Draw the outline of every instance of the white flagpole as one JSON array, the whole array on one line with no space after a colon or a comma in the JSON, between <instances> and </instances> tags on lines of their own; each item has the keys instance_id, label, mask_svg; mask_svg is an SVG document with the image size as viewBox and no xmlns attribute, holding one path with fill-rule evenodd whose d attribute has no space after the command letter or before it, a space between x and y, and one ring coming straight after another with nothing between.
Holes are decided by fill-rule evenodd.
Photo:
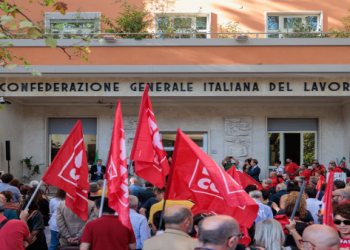
<instances>
[{"instance_id":1,"label":"white flagpole","mask_svg":"<svg viewBox=\"0 0 350 250\"><path fill-rule=\"evenodd\" d=\"M102 194L100 207L99 214L99 219L102 215L103 207L104 202L105 194L107 179L104 179L104 182Z\"/></svg>"},{"instance_id":2,"label":"white flagpole","mask_svg":"<svg viewBox=\"0 0 350 250\"><path fill-rule=\"evenodd\" d=\"M26 206L24 210L24 211L28 211L27 210L29 207L34 197L38 191L43 182L42 180L41 180L35 190Z\"/></svg>"}]
</instances>

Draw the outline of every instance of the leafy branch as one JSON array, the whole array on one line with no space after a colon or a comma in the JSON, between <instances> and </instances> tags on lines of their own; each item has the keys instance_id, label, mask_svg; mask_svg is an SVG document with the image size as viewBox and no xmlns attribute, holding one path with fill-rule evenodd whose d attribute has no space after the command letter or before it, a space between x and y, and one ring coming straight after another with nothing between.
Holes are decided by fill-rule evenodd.
<instances>
[{"instance_id":1,"label":"leafy branch","mask_svg":"<svg viewBox=\"0 0 350 250\"><path fill-rule=\"evenodd\" d=\"M27 157L21 160L20 162L25 164L27 166L28 170L28 175L25 175L22 177L24 182L29 182L34 175L36 174L40 174L40 166L45 164L33 164L32 161L33 156L29 157Z\"/></svg>"}]
</instances>

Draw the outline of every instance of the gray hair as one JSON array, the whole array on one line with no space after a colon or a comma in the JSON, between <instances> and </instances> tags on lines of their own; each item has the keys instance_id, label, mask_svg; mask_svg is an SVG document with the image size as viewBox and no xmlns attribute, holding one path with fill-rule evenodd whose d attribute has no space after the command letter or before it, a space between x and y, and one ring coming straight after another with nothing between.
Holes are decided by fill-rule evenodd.
<instances>
[{"instance_id":1,"label":"gray hair","mask_svg":"<svg viewBox=\"0 0 350 250\"><path fill-rule=\"evenodd\" d=\"M3 213L4 212L6 208L6 204L4 200L2 199L0 199L0 213Z\"/></svg>"},{"instance_id":2,"label":"gray hair","mask_svg":"<svg viewBox=\"0 0 350 250\"><path fill-rule=\"evenodd\" d=\"M262 198L262 192L257 190L253 191L252 190L249 194L251 198L255 199L259 199Z\"/></svg>"},{"instance_id":3,"label":"gray hair","mask_svg":"<svg viewBox=\"0 0 350 250\"><path fill-rule=\"evenodd\" d=\"M91 193L95 193L98 192L99 188L97 183L90 183L89 185L89 189Z\"/></svg>"},{"instance_id":4,"label":"gray hair","mask_svg":"<svg viewBox=\"0 0 350 250\"><path fill-rule=\"evenodd\" d=\"M271 179L267 179L266 178L265 183L269 185L272 184L272 180Z\"/></svg>"},{"instance_id":5,"label":"gray hair","mask_svg":"<svg viewBox=\"0 0 350 250\"><path fill-rule=\"evenodd\" d=\"M138 206L139 201L137 197L133 195L129 195L129 206L130 208L134 208L134 207Z\"/></svg>"},{"instance_id":6,"label":"gray hair","mask_svg":"<svg viewBox=\"0 0 350 250\"><path fill-rule=\"evenodd\" d=\"M277 220L271 219L264 219L257 224L254 239L255 237L256 244L261 245L263 245L266 250L273 250L282 249L283 244L285 240L285 238L283 230L280 224Z\"/></svg>"},{"instance_id":7,"label":"gray hair","mask_svg":"<svg viewBox=\"0 0 350 250\"><path fill-rule=\"evenodd\" d=\"M294 178L300 183L304 182L305 178L304 176L298 176Z\"/></svg>"},{"instance_id":8,"label":"gray hair","mask_svg":"<svg viewBox=\"0 0 350 250\"><path fill-rule=\"evenodd\" d=\"M96 182L99 187L103 187L104 184L104 180L99 180Z\"/></svg>"},{"instance_id":9,"label":"gray hair","mask_svg":"<svg viewBox=\"0 0 350 250\"><path fill-rule=\"evenodd\" d=\"M188 218L191 220L193 215L190 209L186 206L187 207L182 207L178 208L178 210L172 213L170 216L165 213L164 214L164 220L165 224L172 225L179 225L183 222ZM169 207L171 207L170 205Z\"/></svg>"},{"instance_id":10,"label":"gray hair","mask_svg":"<svg viewBox=\"0 0 350 250\"><path fill-rule=\"evenodd\" d=\"M34 180L30 182L29 185L30 186L33 188L36 188L39 184L40 183L36 180Z\"/></svg>"},{"instance_id":11,"label":"gray hair","mask_svg":"<svg viewBox=\"0 0 350 250\"><path fill-rule=\"evenodd\" d=\"M286 190L287 188L285 184L281 183L280 183L276 186L281 190Z\"/></svg>"},{"instance_id":12,"label":"gray hair","mask_svg":"<svg viewBox=\"0 0 350 250\"><path fill-rule=\"evenodd\" d=\"M210 244L208 245L220 246L224 244L230 237L239 233L239 228L238 223L232 220L223 221L217 228L213 229L206 230L203 226L203 221L206 219L202 220L201 220L198 226L198 239L203 245L204 246Z\"/></svg>"}]
</instances>

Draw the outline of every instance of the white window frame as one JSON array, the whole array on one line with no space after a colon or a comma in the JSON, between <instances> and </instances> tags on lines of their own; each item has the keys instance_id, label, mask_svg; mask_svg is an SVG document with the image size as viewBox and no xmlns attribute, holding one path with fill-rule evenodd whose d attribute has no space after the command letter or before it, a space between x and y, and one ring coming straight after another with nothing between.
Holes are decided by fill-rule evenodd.
<instances>
[{"instance_id":1,"label":"white window frame","mask_svg":"<svg viewBox=\"0 0 350 250\"><path fill-rule=\"evenodd\" d=\"M268 134L273 133L277 134L278 132L280 135L280 156L281 166L285 167L285 161L286 157L285 155L284 138L283 134L291 134L300 133L300 158L299 160L302 165L304 163L303 158L304 154L303 149L304 151L303 145L304 137L304 133L315 133L315 159L318 159L318 131L313 130L309 130L307 131L268 131L267 134L267 139L268 137L269 138ZM270 153L269 146L270 148L270 143L269 139L267 140L268 148L268 153L267 157L268 161L268 167L269 171L274 169L277 167L273 166L270 166L269 163L270 158Z\"/></svg>"},{"instance_id":2,"label":"white window frame","mask_svg":"<svg viewBox=\"0 0 350 250\"><path fill-rule=\"evenodd\" d=\"M79 14L83 16L85 20L86 19L98 19L98 24L97 24L99 28L97 33L100 33L101 31L101 12L67 12L66 15L63 15L59 13L55 12L46 12L45 15L45 32L51 30L50 24L52 19L65 20L73 20L75 19L80 20L76 18ZM51 33L45 33L48 34L53 34Z\"/></svg>"},{"instance_id":3,"label":"white window frame","mask_svg":"<svg viewBox=\"0 0 350 250\"><path fill-rule=\"evenodd\" d=\"M158 33L158 17L162 17L164 16L172 18L173 17L174 18L181 17L186 18L186 16L188 16L193 18L198 17L207 17L207 27L206 29L196 30L199 32L203 32L210 33L211 29L211 12L195 12L191 11L179 12L174 12L170 11L170 12L155 11L154 14L154 27L155 33ZM210 38L210 34L207 34L207 38ZM192 22L192 24L195 24L197 22ZM196 29L196 27L192 27L192 29ZM190 37L195 37L195 35L193 35Z\"/></svg>"},{"instance_id":4,"label":"white window frame","mask_svg":"<svg viewBox=\"0 0 350 250\"><path fill-rule=\"evenodd\" d=\"M296 18L300 17L302 18L302 22L305 22L305 17L308 16L319 16L318 21L317 27L317 31L320 30L323 32L323 11L272 11L267 11L269 12L265 12L265 33L274 32L279 32L278 30L268 30L268 17L271 16L279 16L279 28L280 32L288 32L287 31L287 29L284 29L283 24L283 18L288 17L296 17ZM265 38L268 38L268 34L265 34ZM281 38L283 35L278 36Z\"/></svg>"},{"instance_id":5,"label":"white window frame","mask_svg":"<svg viewBox=\"0 0 350 250\"><path fill-rule=\"evenodd\" d=\"M199 131L194 131L196 132L190 131L183 131L183 133L188 134L203 134L203 147L199 147L207 154L208 154L208 133L206 130L205 132ZM161 140L163 134L175 134L176 136L176 132L161 132L160 134ZM167 151L174 151L174 147L164 147L164 150Z\"/></svg>"}]
</instances>

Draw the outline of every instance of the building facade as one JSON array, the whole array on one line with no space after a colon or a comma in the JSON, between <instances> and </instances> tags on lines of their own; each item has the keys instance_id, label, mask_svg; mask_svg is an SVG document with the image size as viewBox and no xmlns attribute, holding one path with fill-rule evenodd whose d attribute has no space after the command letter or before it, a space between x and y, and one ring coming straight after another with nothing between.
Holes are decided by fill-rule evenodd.
<instances>
[{"instance_id":1,"label":"building facade","mask_svg":"<svg viewBox=\"0 0 350 250\"><path fill-rule=\"evenodd\" d=\"M13 39L14 46L12 50L24 57L43 75L36 78L21 66L9 72L5 67L0 69L0 96L10 103L4 104L5 110L0 110L0 170L7 172L5 141L11 141L11 172L19 179L28 172L20 160L32 156L35 163L44 163L35 179L39 179L44 173L78 119L82 120L88 164L93 164L97 150L99 157L106 163L117 100L121 99L128 157L131 150L136 128L141 97L145 86L149 83L151 100L164 145L168 155L172 155L177 127L182 130L219 164L227 156L235 156L242 164L247 157L258 159L262 172L260 178L266 178L276 160L281 160L283 166L287 157L299 164L310 163L314 158L327 165L330 160L350 159L350 77L349 52L350 38L310 37L290 38L276 32L288 32L299 24L313 26L313 32L342 28L340 18L347 14L348 2L342 1L335 6L326 1L313 3L281 1L277 4L273 1L237 1L233 3L225 1L189 1L180 0L173 3L173 9L160 11L155 8L156 2L147 2L155 21L149 31L160 32L165 19L176 24L179 20L195 30L206 34L200 37L191 35L168 38L157 36L141 40L121 39L101 43L96 39L90 40L91 64L78 58L70 60L58 48L54 50L46 46L44 40ZM120 10L119 5L76 0L67 2L70 13L65 17L56 13L47 12L43 18L38 8L29 14L36 20L44 18L46 27L56 34L59 45L68 47L77 42L84 43L79 39L67 39L67 33L103 32L105 26L98 20L102 15L115 17ZM263 33L250 35L244 40L219 37L220 24L239 20L242 32ZM74 18L74 10L84 3L84 19L91 19L94 26L83 24L68 26L82 21ZM56 24L62 22L67 26L66 30L55 30ZM187 31L182 26L178 32ZM142 2L131 2L138 5Z\"/></svg>"}]
</instances>

